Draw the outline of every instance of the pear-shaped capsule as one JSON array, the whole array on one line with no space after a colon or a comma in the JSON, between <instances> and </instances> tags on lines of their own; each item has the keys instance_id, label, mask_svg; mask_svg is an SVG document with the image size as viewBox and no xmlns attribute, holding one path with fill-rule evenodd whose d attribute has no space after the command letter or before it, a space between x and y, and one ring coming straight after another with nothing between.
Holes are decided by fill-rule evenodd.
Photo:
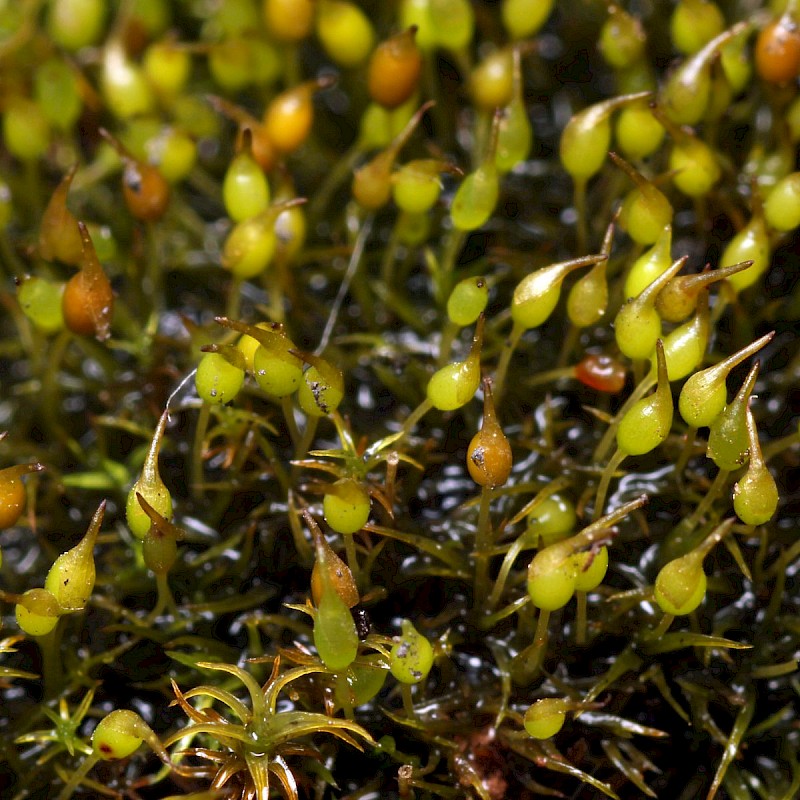
<instances>
[{"instance_id":1,"label":"pear-shaped capsule","mask_svg":"<svg viewBox=\"0 0 800 800\"><path fill-rule=\"evenodd\" d=\"M159 420L144 462L141 474L129 491L126 503L126 518L131 532L139 539L143 539L151 524L150 519L136 499L137 493L141 494L150 505L160 514L168 519L172 517L172 501L171 496L161 477L158 466L158 459L169 414L165 411Z\"/></svg>"},{"instance_id":2,"label":"pear-shaped capsule","mask_svg":"<svg viewBox=\"0 0 800 800\"><path fill-rule=\"evenodd\" d=\"M449 319L453 324L464 327L475 323L483 312L488 302L489 290L487 282L484 277L462 279L453 289L448 299L447 306L447 314Z\"/></svg>"},{"instance_id":3,"label":"pear-shaped capsule","mask_svg":"<svg viewBox=\"0 0 800 800\"><path fill-rule=\"evenodd\" d=\"M264 132L276 151L282 154L292 153L304 143L310 134L313 122L313 96L316 91L329 87L335 82L335 78L328 75L316 80L308 81L287 89L272 99L264 112Z\"/></svg>"},{"instance_id":4,"label":"pear-shaped capsule","mask_svg":"<svg viewBox=\"0 0 800 800\"><path fill-rule=\"evenodd\" d=\"M552 12L555 0L503 0L502 4L501 13L503 24L512 40L526 39L536 34L545 23Z\"/></svg>"},{"instance_id":5,"label":"pear-shaped capsule","mask_svg":"<svg viewBox=\"0 0 800 800\"><path fill-rule=\"evenodd\" d=\"M711 72L712 64L717 58L721 47L729 41L747 26L742 23L717 35L696 53L685 60L669 77L660 95L660 103L666 115L677 125L694 125L701 121L708 106L712 87Z\"/></svg>"},{"instance_id":6,"label":"pear-shaped capsule","mask_svg":"<svg viewBox=\"0 0 800 800\"><path fill-rule=\"evenodd\" d=\"M536 547L546 547L565 538L574 531L577 521L577 516L574 504L562 495L552 495L544 499L531 509L527 516L527 526L523 535Z\"/></svg>"},{"instance_id":7,"label":"pear-shaped capsule","mask_svg":"<svg viewBox=\"0 0 800 800\"><path fill-rule=\"evenodd\" d=\"M560 156L562 164L568 173L576 180L586 180L599 171L605 161L611 139L611 114L618 109L649 97L649 93L645 92L612 98L590 106L573 116L567 124L563 132L560 143Z\"/></svg>"},{"instance_id":8,"label":"pear-shaped capsule","mask_svg":"<svg viewBox=\"0 0 800 800\"><path fill-rule=\"evenodd\" d=\"M771 190L764 205L764 214L767 224L775 231L788 232L800 226L800 172L793 172L779 180Z\"/></svg>"},{"instance_id":9,"label":"pear-shaped capsule","mask_svg":"<svg viewBox=\"0 0 800 800\"><path fill-rule=\"evenodd\" d=\"M640 455L651 451L666 439L671 428L674 408L669 382L663 344L659 338L656 345L658 381L655 392L634 404L621 419L616 435L618 451L627 455Z\"/></svg>"},{"instance_id":10,"label":"pear-shaped capsule","mask_svg":"<svg viewBox=\"0 0 800 800\"><path fill-rule=\"evenodd\" d=\"M656 308L663 321L676 323L680 322L687 318L697 306L698 298L707 294L707 289L711 284L728 278L735 273L748 269L752 264L751 260L711 271L707 268L699 274L673 277L660 292L656 301Z\"/></svg>"},{"instance_id":11,"label":"pear-shaped capsule","mask_svg":"<svg viewBox=\"0 0 800 800\"><path fill-rule=\"evenodd\" d=\"M338 557L328 543L318 525L309 512L304 512L304 518L311 531L314 542L315 560L311 576L311 590L313 603L318 606L325 591L331 590L338 594L348 609L356 606L360 600L356 582L348 565Z\"/></svg>"},{"instance_id":12,"label":"pear-shaped capsule","mask_svg":"<svg viewBox=\"0 0 800 800\"><path fill-rule=\"evenodd\" d=\"M614 320L615 337L621 352L632 359L641 359L650 357L661 334L662 323L655 306L658 294L667 283L685 264L687 258L683 257L675 262L670 268L651 283L638 295L630 299L621 307Z\"/></svg>"},{"instance_id":13,"label":"pear-shaped capsule","mask_svg":"<svg viewBox=\"0 0 800 800\"><path fill-rule=\"evenodd\" d=\"M372 53L367 70L367 88L373 101L388 109L397 108L411 98L419 83L423 64L422 53L416 42L417 26L413 25L390 37L379 44Z\"/></svg>"},{"instance_id":14,"label":"pear-shaped capsule","mask_svg":"<svg viewBox=\"0 0 800 800\"><path fill-rule=\"evenodd\" d=\"M173 524L153 507L147 501L141 493L136 493L136 500L143 512L149 519L150 525L143 539L142 548L143 559L147 567L157 575L166 575L172 567L177 557L177 543L185 537L184 530Z\"/></svg>"},{"instance_id":15,"label":"pear-shaped capsule","mask_svg":"<svg viewBox=\"0 0 800 800\"><path fill-rule=\"evenodd\" d=\"M722 470L733 471L743 466L748 461L750 444L746 413L749 406L749 401L758 375L760 364L756 361L733 400L717 417L710 426L707 449L707 455Z\"/></svg>"},{"instance_id":16,"label":"pear-shaped capsule","mask_svg":"<svg viewBox=\"0 0 800 800\"><path fill-rule=\"evenodd\" d=\"M607 63L616 69L624 69L632 66L638 62L643 56L646 43L646 35L641 22L636 16L632 15L616 4L611 4L608 9L608 16L601 28L598 43L598 49Z\"/></svg>"},{"instance_id":17,"label":"pear-shaped capsule","mask_svg":"<svg viewBox=\"0 0 800 800\"><path fill-rule=\"evenodd\" d=\"M116 150L123 162L123 174L122 181L123 197L130 214L140 221L153 222L162 218L169 204L171 191L168 182L157 168L137 158L103 127L98 131Z\"/></svg>"},{"instance_id":18,"label":"pear-shaped capsule","mask_svg":"<svg viewBox=\"0 0 800 800\"><path fill-rule=\"evenodd\" d=\"M93 753L103 760L112 760L128 758L146 741L154 751L166 755L155 734L138 713L124 709L117 709L106 715L97 725L92 736Z\"/></svg>"},{"instance_id":19,"label":"pear-shaped capsule","mask_svg":"<svg viewBox=\"0 0 800 800\"><path fill-rule=\"evenodd\" d=\"M261 213L269 206L270 198L269 186L264 172L252 154L252 131L245 127L241 148L231 161L225 173L222 189L225 208L230 218L237 223Z\"/></svg>"},{"instance_id":20,"label":"pear-shaped capsule","mask_svg":"<svg viewBox=\"0 0 800 800\"><path fill-rule=\"evenodd\" d=\"M356 657L359 641L355 624L350 608L358 602L358 594L352 574L347 566L331 550L310 513L306 511L304 517L314 536L316 560L312 580L312 593L316 607L313 630L314 642L321 659L328 668L334 671L346 669Z\"/></svg>"},{"instance_id":21,"label":"pear-shaped capsule","mask_svg":"<svg viewBox=\"0 0 800 800\"><path fill-rule=\"evenodd\" d=\"M687 322L671 331L663 340L669 381L672 382L686 377L702 363L708 344L710 327L708 293L704 292L698 304L695 315Z\"/></svg>"},{"instance_id":22,"label":"pear-shaped capsule","mask_svg":"<svg viewBox=\"0 0 800 800\"><path fill-rule=\"evenodd\" d=\"M491 379L485 378L483 383L484 387L484 409L482 425L480 431L474 435L467 449L467 465L470 475L478 485L492 487L501 486L508 480L512 466L512 453L510 444L498 421L491 389Z\"/></svg>"},{"instance_id":23,"label":"pear-shaped capsule","mask_svg":"<svg viewBox=\"0 0 800 800\"><path fill-rule=\"evenodd\" d=\"M200 349L203 353L195 374L195 386L199 397L206 402L213 404L225 404L232 401L238 394L244 382L246 364L240 351L233 345L207 345Z\"/></svg>"},{"instance_id":24,"label":"pear-shaped capsule","mask_svg":"<svg viewBox=\"0 0 800 800\"><path fill-rule=\"evenodd\" d=\"M665 124L674 140L669 159L669 169L673 173L672 182L682 193L690 197L701 197L707 194L721 178L722 170L717 156L711 147L700 139L681 128L671 128ZM664 122L663 116L660 120Z\"/></svg>"},{"instance_id":25,"label":"pear-shaped capsule","mask_svg":"<svg viewBox=\"0 0 800 800\"><path fill-rule=\"evenodd\" d=\"M574 325L580 328L586 327L596 324L605 314L608 304L607 260L612 248L615 225L613 221L607 227L600 255L605 255L606 259L599 261L593 265L591 269L574 283L569 292L567 302L567 313L570 320Z\"/></svg>"},{"instance_id":26,"label":"pear-shaped capsule","mask_svg":"<svg viewBox=\"0 0 800 800\"><path fill-rule=\"evenodd\" d=\"M273 260L277 246L277 236L275 225L278 215L287 209L306 201L303 197L286 201L276 202L257 215L248 218L236 224L227 237L223 246L221 258L222 265L240 280L252 279L266 270Z\"/></svg>"},{"instance_id":27,"label":"pear-shaped capsule","mask_svg":"<svg viewBox=\"0 0 800 800\"><path fill-rule=\"evenodd\" d=\"M749 462L745 473L735 485L733 491L733 506L738 517L747 525L761 525L769 521L775 514L779 500L777 485L765 463L760 446L756 425L749 405L745 413L749 447Z\"/></svg>"},{"instance_id":28,"label":"pear-shaped capsule","mask_svg":"<svg viewBox=\"0 0 800 800\"><path fill-rule=\"evenodd\" d=\"M537 552L529 566L527 576L527 588L533 604L544 611L554 611L564 606L571 598L576 588L576 578L579 567L574 558L576 554L600 542L609 538L609 530L592 525L573 537L552 544Z\"/></svg>"},{"instance_id":29,"label":"pear-shaped capsule","mask_svg":"<svg viewBox=\"0 0 800 800\"><path fill-rule=\"evenodd\" d=\"M676 616L689 614L699 606L705 596L707 585L707 579L702 567L704 559L715 545L723 539L730 531L734 521L732 518L723 522L696 548L685 555L668 562L659 572L656 578L654 590L655 600L664 613Z\"/></svg>"},{"instance_id":30,"label":"pear-shaped capsule","mask_svg":"<svg viewBox=\"0 0 800 800\"><path fill-rule=\"evenodd\" d=\"M45 588L55 597L61 608L67 611L75 611L85 609L94 587L96 574L93 551L103 518L106 504L104 500L95 512L87 532L77 545L57 558L48 572L45 582Z\"/></svg>"},{"instance_id":31,"label":"pear-shaped capsule","mask_svg":"<svg viewBox=\"0 0 800 800\"><path fill-rule=\"evenodd\" d=\"M464 361L451 363L436 371L428 383L426 391L428 400L435 408L445 411L456 410L471 400L478 388L481 379L480 362L480 355L483 337L484 318L482 314L478 320L470 352Z\"/></svg>"},{"instance_id":32,"label":"pear-shaped capsule","mask_svg":"<svg viewBox=\"0 0 800 800\"><path fill-rule=\"evenodd\" d=\"M524 716L523 724L526 731L532 738L542 740L551 738L560 731L566 721L566 713L572 708L573 704L566 700L558 698L543 698L533 703L527 710Z\"/></svg>"},{"instance_id":33,"label":"pear-shaped capsule","mask_svg":"<svg viewBox=\"0 0 800 800\"><path fill-rule=\"evenodd\" d=\"M94 335L100 342L109 338L114 304L114 296L110 282L100 264L87 229L82 221L78 225L82 241L82 254L80 271L67 282L62 298L62 308L65 324L73 332L82 335Z\"/></svg>"},{"instance_id":34,"label":"pear-shaped capsule","mask_svg":"<svg viewBox=\"0 0 800 800\"><path fill-rule=\"evenodd\" d=\"M438 174L443 171L461 172L445 162L433 159L418 159L407 163L395 172L391 178L393 198L398 207L409 214L423 214L427 212L434 206L438 199L441 191L441 182Z\"/></svg>"},{"instance_id":35,"label":"pear-shaped capsule","mask_svg":"<svg viewBox=\"0 0 800 800\"><path fill-rule=\"evenodd\" d=\"M746 270L737 272L728 278L729 282L737 292L752 286L768 269L770 262L770 243L765 219L760 204L756 202L753 214L748 224L740 231L734 237L728 244L722 254L721 263L726 264L734 264L746 261L752 261L752 265Z\"/></svg>"},{"instance_id":36,"label":"pear-shaped capsule","mask_svg":"<svg viewBox=\"0 0 800 800\"><path fill-rule=\"evenodd\" d=\"M35 588L26 591L18 600L15 606L15 618L21 630L31 636L44 636L50 633L55 627L59 618L64 612L53 594L44 588Z\"/></svg>"},{"instance_id":37,"label":"pear-shaped capsule","mask_svg":"<svg viewBox=\"0 0 800 800\"><path fill-rule=\"evenodd\" d=\"M298 390L298 402L301 408L307 415L315 417L326 416L337 408L344 396L344 375L340 369L326 360L308 353L296 351L292 354L297 356L310 365L303 375L303 379Z\"/></svg>"},{"instance_id":38,"label":"pear-shaped capsule","mask_svg":"<svg viewBox=\"0 0 800 800\"><path fill-rule=\"evenodd\" d=\"M774 330L718 363L689 377L682 389L679 398L679 409L682 417L687 424L695 428L709 426L723 410L727 401L726 378L733 368L767 344L774 336Z\"/></svg>"},{"instance_id":39,"label":"pear-shaped capsule","mask_svg":"<svg viewBox=\"0 0 800 800\"><path fill-rule=\"evenodd\" d=\"M634 263L630 269L625 281L624 292L626 300L637 296L649 285L660 276L666 272L673 263L671 254L672 244L672 225L666 225L651 248L643 253Z\"/></svg>"},{"instance_id":40,"label":"pear-shaped capsule","mask_svg":"<svg viewBox=\"0 0 800 800\"><path fill-rule=\"evenodd\" d=\"M800 74L800 35L797 3L790 0L781 15L767 24L759 33L756 43L754 55L756 71L763 80L769 83L784 85L794 81Z\"/></svg>"},{"instance_id":41,"label":"pear-shaped capsule","mask_svg":"<svg viewBox=\"0 0 800 800\"><path fill-rule=\"evenodd\" d=\"M598 254L575 259L541 268L529 274L518 283L513 294L511 309L512 318L515 324L524 330L540 326L548 319L557 305L563 281L570 272L581 267L594 265L607 260L606 254Z\"/></svg>"},{"instance_id":42,"label":"pear-shaped capsule","mask_svg":"<svg viewBox=\"0 0 800 800\"><path fill-rule=\"evenodd\" d=\"M25 486L21 478L25 475L43 470L44 466L39 463L12 466L0 470L0 531L16 524L25 507L26 493Z\"/></svg>"},{"instance_id":43,"label":"pear-shaped capsule","mask_svg":"<svg viewBox=\"0 0 800 800\"><path fill-rule=\"evenodd\" d=\"M709 0L679 0L674 9L670 18L670 33L674 45L681 53L689 55L696 53L722 32L725 24L724 16L717 5Z\"/></svg>"},{"instance_id":44,"label":"pear-shaped capsule","mask_svg":"<svg viewBox=\"0 0 800 800\"><path fill-rule=\"evenodd\" d=\"M620 111L615 124L615 139L619 149L628 159L644 159L654 154L660 146L665 135L665 128L654 115L648 103L640 103L627 106Z\"/></svg>"},{"instance_id":45,"label":"pear-shaped capsule","mask_svg":"<svg viewBox=\"0 0 800 800\"><path fill-rule=\"evenodd\" d=\"M404 619L401 624L401 634L396 640L390 652L389 661L391 674L400 682L406 684L413 684L420 683L428 674L433 666L434 658L434 650L428 639L418 632L409 619Z\"/></svg>"},{"instance_id":46,"label":"pear-shaped capsule","mask_svg":"<svg viewBox=\"0 0 800 800\"><path fill-rule=\"evenodd\" d=\"M627 196L623 203L619 219L621 227L626 230L633 240L640 244L649 245L657 241L665 228L672 223L673 209L667 197L650 181L626 161L614 153L610 153L611 160L624 171L637 185Z\"/></svg>"},{"instance_id":47,"label":"pear-shaped capsule","mask_svg":"<svg viewBox=\"0 0 800 800\"><path fill-rule=\"evenodd\" d=\"M334 531L344 534L353 534L361 530L368 520L370 512L370 497L368 492L360 481L353 478L342 478L326 488L323 500L323 512L326 521Z\"/></svg>"},{"instance_id":48,"label":"pear-shaped capsule","mask_svg":"<svg viewBox=\"0 0 800 800\"><path fill-rule=\"evenodd\" d=\"M76 164L66 174L54 191L43 214L39 234L39 252L42 258L50 261L57 260L73 266L80 266L83 247L77 220L67 206L67 196L77 169Z\"/></svg>"}]
</instances>

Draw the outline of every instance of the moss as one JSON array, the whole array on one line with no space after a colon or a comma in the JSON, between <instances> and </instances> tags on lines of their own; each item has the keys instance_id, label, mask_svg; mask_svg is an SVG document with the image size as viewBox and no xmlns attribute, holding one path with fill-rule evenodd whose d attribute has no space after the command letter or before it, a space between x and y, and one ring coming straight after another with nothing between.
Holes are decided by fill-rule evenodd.
<instances>
[{"instance_id":1,"label":"moss","mask_svg":"<svg viewBox=\"0 0 800 800\"><path fill-rule=\"evenodd\" d=\"M203 4L130 3L107 14L84 4L91 41L66 57L56 15L67 0L0 11L0 78L6 88L0 156L0 301L0 520L0 751L8 755L0 779L13 798L122 797L264 797L264 786L283 797L537 797L790 798L800 793L796 702L799 598L791 583L797 557L798 381L796 230L773 229L760 204L794 173L797 76L776 85L751 53L776 4L726 3L727 30L746 18L699 78L714 85L693 133L650 110L691 36L671 44L672 3L634 4L610 11L598 0L565 0L509 55L525 2L355 2L358 41L381 43L413 20L420 30L403 36L416 94L387 110L370 101L378 66L346 47L347 3L319 0L325 14L275 0ZM726 377L727 401L752 377L725 436L749 444L720 470L706 454L707 437L674 412L648 453L626 422L622 459L612 453L620 421L647 408L656 379L655 358L626 358L614 334L630 273L644 250L614 218L631 183L606 155L605 136L634 166L638 190L658 195L658 222L670 216L672 245L658 274L685 257L680 276L731 266L723 254L759 220L761 262L749 278L668 284L670 292L647 300L648 327L661 330L670 375L671 334L697 311L683 338L697 337L698 372L759 341ZM97 578L88 601L64 606L43 586L54 562L78 544L102 501L106 512L91 553ZM229 205L240 207L229 167L244 156L265 171L272 200L231 258ZM429 164L442 190L424 215L395 208L389 171ZM482 427L481 376L494 393L488 449L503 441L501 479L484 480L468 447ZM92 731L114 712L146 746L109 761L92 752ZM324 521L323 502L351 486L370 513L360 530L335 533ZM693 585L669 588L697 608L687 616L664 615L656 601L655 579L691 560ZM85 325L64 327L60 292L79 267L89 295L102 284L102 308L80 307ZM144 471L162 481L171 504L151 508L131 534L125 508ZM39 105L40 66L74 70L64 111ZM144 167L167 205L153 218L125 204ZM182 47L191 59L189 72L154 75L150 47ZM352 175L377 162L380 203L357 204ZM409 630L426 662L407 683L395 679ZM609 18L634 38L617 67L607 64ZM22 635L14 615L18 607L56 625L45 635ZM758 512L755 527L735 517L734 486ZM677 406L686 375L658 388L659 403ZM529 736L525 722L554 707L546 725ZM501 88L512 115L485 107ZM222 388L213 365L236 376L235 389ZM640 345L647 337L635 318L625 338ZM60 558L57 578L70 581L72 560ZM80 575L92 573L82 546ZM446 39L467 32L468 47Z\"/></svg>"}]
</instances>

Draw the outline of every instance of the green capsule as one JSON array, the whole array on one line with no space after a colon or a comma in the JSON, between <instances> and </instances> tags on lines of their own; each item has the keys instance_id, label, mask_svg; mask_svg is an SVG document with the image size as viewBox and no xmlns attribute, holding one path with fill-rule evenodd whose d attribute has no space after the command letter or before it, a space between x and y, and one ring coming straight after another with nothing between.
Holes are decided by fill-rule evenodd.
<instances>
[{"instance_id":1,"label":"green capsule","mask_svg":"<svg viewBox=\"0 0 800 800\"><path fill-rule=\"evenodd\" d=\"M614 320L615 338L622 353L632 359L650 358L656 346L656 340L661 336L662 321L655 307L658 294L668 282L685 264L687 257L675 261L668 270L659 276L635 297L631 298L621 307Z\"/></svg>"},{"instance_id":2,"label":"green capsule","mask_svg":"<svg viewBox=\"0 0 800 800\"><path fill-rule=\"evenodd\" d=\"M434 407L440 410L447 411L454 410L461 407L471 400L478 388L481 380L480 357L483 335L484 318L480 315L470 351L465 361L451 363L440 369L431 377L426 390L427 397Z\"/></svg>"},{"instance_id":3,"label":"green capsule","mask_svg":"<svg viewBox=\"0 0 800 800\"><path fill-rule=\"evenodd\" d=\"M172 517L172 498L159 472L158 459L169 414L165 411L159 420L149 447L140 475L129 491L126 503L126 520L131 531L138 539L143 539L150 528L151 520L137 499L137 494L141 495L157 512L167 519Z\"/></svg>"},{"instance_id":4,"label":"green capsule","mask_svg":"<svg viewBox=\"0 0 800 800\"><path fill-rule=\"evenodd\" d=\"M776 483L765 463L759 441L755 422L749 407L745 411L749 448L749 459L746 472L734 486L733 495L733 506L737 515L745 524L757 526L765 524L775 515L779 500L779 495Z\"/></svg>"},{"instance_id":5,"label":"green capsule","mask_svg":"<svg viewBox=\"0 0 800 800\"><path fill-rule=\"evenodd\" d=\"M682 417L689 426L696 428L710 426L724 408L727 400L726 379L732 369L767 344L774 336L774 330L716 364L689 377L682 389L679 398L679 409Z\"/></svg>"},{"instance_id":6,"label":"green capsule","mask_svg":"<svg viewBox=\"0 0 800 800\"><path fill-rule=\"evenodd\" d=\"M73 68L62 59L55 57L51 57L38 66L34 74L34 96L46 119L55 127L63 131L69 131L79 118L83 108L83 103L78 76Z\"/></svg>"},{"instance_id":7,"label":"green capsule","mask_svg":"<svg viewBox=\"0 0 800 800\"><path fill-rule=\"evenodd\" d=\"M340 671L349 667L356 658L359 641L355 624L350 609L334 590L324 590L315 615L313 630L314 643L318 653L325 666L334 671Z\"/></svg>"},{"instance_id":8,"label":"green capsule","mask_svg":"<svg viewBox=\"0 0 800 800\"><path fill-rule=\"evenodd\" d=\"M536 34L546 22L550 15L554 6L554 0L503 0L501 10L502 23L513 40L526 39Z\"/></svg>"},{"instance_id":9,"label":"green capsule","mask_svg":"<svg viewBox=\"0 0 800 800\"><path fill-rule=\"evenodd\" d=\"M751 396L759 370L758 360L750 370L742 386L730 404L726 406L710 426L707 449L707 455L720 469L733 472L748 462L750 445L746 414Z\"/></svg>"},{"instance_id":10,"label":"green capsule","mask_svg":"<svg viewBox=\"0 0 800 800\"><path fill-rule=\"evenodd\" d=\"M728 278L729 283L738 292L752 286L768 269L770 262L770 243L764 215L757 206L750 222L729 242L722 254L721 263L726 265L735 264L746 261L752 261L752 265L746 270L737 272Z\"/></svg>"},{"instance_id":11,"label":"green capsule","mask_svg":"<svg viewBox=\"0 0 800 800\"><path fill-rule=\"evenodd\" d=\"M58 557L48 572L45 582L45 589L53 595L61 608L67 611L75 611L85 609L94 587L96 574L93 551L103 519L106 504L104 500L95 513L86 534L73 548Z\"/></svg>"},{"instance_id":12,"label":"green capsule","mask_svg":"<svg viewBox=\"0 0 800 800\"><path fill-rule=\"evenodd\" d=\"M532 738L542 740L550 738L560 731L565 723L566 713L569 709L569 705L563 699L545 698L536 701L527 710L524 716L523 724L526 731Z\"/></svg>"},{"instance_id":13,"label":"green capsule","mask_svg":"<svg viewBox=\"0 0 800 800\"><path fill-rule=\"evenodd\" d=\"M266 176L260 166L252 156L251 147L252 138L249 129L245 129L243 149L232 160L226 171L223 182L223 201L228 215L236 222L242 222L263 212L268 208L270 201L270 191Z\"/></svg>"},{"instance_id":14,"label":"green capsule","mask_svg":"<svg viewBox=\"0 0 800 800\"><path fill-rule=\"evenodd\" d=\"M774 230L785 232L791 231L800 226L800 172L794 172L778 180L767 197L764 207L764 216L767 224Z\"/></svg>"},{"instance_id":15,"label":"green capsule","mask_svg":"<svg viewBox=\"0 0 800 800\"><path fill-rule=\"evenodd\" d=\"M224 404L233 400L239 392L244 382L244 369L233 365L219 352L206 352L200 361L195 376L196 389L200 398L212 404Z\"/></svg>"},{"instance_id":16,"label":"green capsule","mask_svg":"<svg viewBox=\"0 0 800 800\"><path fill-rule=\"evenodd\" d=\"M454 287L447 301L447 314L451 322L462 327L474 324L485 309L488 301L489 291L487 281L482 277L463 279Z\"/></svg>"},{"instance_id":17,"label":"green capsule","mask_svg":"<svg viewBox=\"0 0 800 800\"><path fill-rule=\"evenodd\" d=\"M646 42L646 36L640 20L616 5L610 5L609 10L609 15L601 28L598 47L602 56L609 65L617 69L623 69L631 66L641 60L644 54Z\"/></svg>"},{"instance_id":18,"label":"green capsule","mask_svg":"<svg viewBox=\"0 0 800 800\"><path fill-rule=\"evenodd\" d=\"M401 634L396 640L391 650L389 660L391 673L399 682L407 684L416 684L425 679L433 666L434 658L433 648L428 639L420 634L414 627L410 620L404 619L401 624Z\"/></svg>"},{"instance_id":19,"label":"green capsule","mask_svg":"<svg viewBox=\"0 0 800 800\"><path fill-rule=\"evenodd\" d=\"M672 244L672 225L665 225L654 245L637 259L629 271L625 281L624 292L625 298L629 299L638 295L655 280L666 272L673 263L671 254Z\"/></svg>"},{"instance_id":20,"label":"green capsule","mask_svg":"<svg viewBox=\"0 0 800 800\"><path fill-rule=\"evenodd\" d=\"M671 429L674 410L663 345L660 338L657 343L658 383L654 393L640 400L631 407L622 418L616 433L618 451L627 455L641 455L649 452L665 441Z\"/></svg>"},{"instance_id":21,"label":"green capsule","mask_svg":"<svg viewBox=\"0 0 800 800\"><path fill-rule=\"evenodd\" d=\"M475 24L474 12L470 0L429 0L429 14L431 28L437 44L441 47L455 51L460 51L469 46L474 36Z\"/></svg>"},{"instance_id":22,"label":"green capsule","mask_svg":"<svg viewBox=\"0 0 800 800\"><path fill-rule=\"evenodd\" d=\"M514 324L526 330L542 325L552 314L558 302L563 281L570 272L581 267L594 265L607 260L606 254L599 254L562 262L536 270L525 277L517 284L512 298L511 313Z\"/></svg>"},{"instance_id":23,"label":"green capsule","mask_svg":"<svg viewBox=\"0 0 800 800\"><path fill-rule=\"evenodd\" d=\"M673 43L678 50L684 54L690 55L698 52L723 31L725 24L724 16L717 5L709 0L681 0L676 4L670 19L670 32Z\"/></svg>"},{"instance_id":24,"label":"green capsule","mask_svg":"<svg viewBox=\"0 0 800 800\"><path fill-rule=\"evenodd\" d=\"M64 328L64 318L62 308L62 297L65 285L61 283L55 283L39 277L30 277L24 279L17 287L18 301L24 314L39 330L48 335L53 334Z\"/></svg>"},{"instance_id":25,"label":"green capsule","mask_svg":"<svg viewBox=\"0 0 800 800\"><path fill-rule=\"evenodd\" d=\"M460 230L467 231L476 229L485 224L493 212L496 205L499 193L499 179L497 170L493 159L486 161L477 169L464 178L455 195L450 212L453 225Z\"/></svg>"},{"instance_id":26,"label":"green capsule","mask_svg":"<svg viewBox=\"0 0 800 800\"><path fill-rule=\"evenodd\" d=\"M639 160L647 158L655 153L662 144L666 131L663 126L655 117L647 104L635 104L623 108L617 118L615 129L615 138L621 152L628 158L634 160Z\"/></svg>"}]
</instances>

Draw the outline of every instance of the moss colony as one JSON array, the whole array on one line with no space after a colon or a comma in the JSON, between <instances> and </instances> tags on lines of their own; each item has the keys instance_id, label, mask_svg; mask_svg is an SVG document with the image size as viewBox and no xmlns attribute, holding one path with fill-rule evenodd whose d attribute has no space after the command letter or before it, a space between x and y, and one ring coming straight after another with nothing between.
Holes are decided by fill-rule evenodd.
<instances>
[{"instance_id":1,"label":"moss colony","mask_svg":"<svg viewBox=\"0 0 800 800\"><path fill-rule=\"evenodd\" d=\"M323 0L0 0L0 251L1 257L0 396L0 785L4 798L362 799L622 798L792 800L800 795L798 564L798 295L800 2L784 1Z\"/></svg>"}]
</instances>

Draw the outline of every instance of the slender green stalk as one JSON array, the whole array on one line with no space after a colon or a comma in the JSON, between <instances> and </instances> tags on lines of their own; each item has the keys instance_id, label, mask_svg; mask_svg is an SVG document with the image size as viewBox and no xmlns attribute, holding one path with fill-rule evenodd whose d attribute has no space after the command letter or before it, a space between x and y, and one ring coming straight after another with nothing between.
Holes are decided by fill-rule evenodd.
<instances>
[{"instance_id":1,"label":"slender green stalk","mask_svg":"<svg viewBox=\"0 0 800 800\"><path fill-rule=\"evenodd\" d=\"M514 322L511 332L503 345L495 374L493 391L496 402L498 402L503 392L506 377L512 355L523 335L526 329Z\"/></svg>"},{"instance_id":2,"label":"slender green stalk","mask_svg":"<svg viewBox=\"0 0 800 800\"><path fill-rule=\"evenodd\" d=\"M586 179L576 179L574 185L574 204L576 212L576 241L578 254L583 254L587 252L588 234L588 223L586 205L587 183Z\"/></svg>"},{"instance_id":3,"label":"slender green stalk","mask_svg":"<svg viewBox=\"0 0 800 800\"><path fill-rule=\"evenodd\" d=\"M475 561L474 592L473 605L485 607L485 599L488 593L489 577L488 569L490 552L493 545L493 531L489 515L492 493L492 489L488 486L482 486L476 536L476 540L474 557Z\"/></svg>"},{"instance_id":4,"label":"slender green stalk","mask_svg":"<svg viewBox=\"0 0 800 800\"><path fill-rule=\"evenodd\" d=\"M202 495L203 471L203 459L205 439L210 419L211 409L211 404L204 400L202 403L196 426L193 446L192 461L192 491L195 497L198 498Z\"/></svg>"},{"instance_id":5,"label":"slender green stalk","mask_svg":"<svg viewBox=\"0 0 800 800\"><path fill-rule=\"evenodd\" d=\"M601 476L596 495L593 516L593 521L597 521L601 517L610 483L614 473L625 458L627 454L623 451L617 450L608 463Z\"/></svg>"},{"instance_id":6,"label":"slender green stalk","mask_svg":"<svg viewBox=\"0 0 800 800\"><path fill-rule=\"evenodd\" d=\"M575 598L576 596L576 644L581 645L586 644L587 626L587 593L584 591L576 591Z\"/></svg>"},{"instance_id":7,"label":"slender green stalk","mask_svg":"<svg viewBox=\"0 0 800 800\"><path fill-rule=\"evenodd\" d=\"M61 645L63 626L63 620L59 619L51 632L37 638L42 656L42 668L44 691L44 697L48 699L58 696L62 687L62 679L65 675L61 655Z\"/></svg>"},{"instance_id":8,"label":"slender green stalk","mask_svg":"<svg viewBox=\"0 0 800 800\"><path fill-rule=\"evenodd\" d=\"M628 398L614 417L611 423L598 444L593 454L593 462L598 463L605 459L612 445L621 420L634 404L644 396L657 383L656 374L653 371L647 378L636 385Z\"/></svg>"},{"instance_id":9,"label":"slender green stalk","mask_svg":"<svg viewBox=\"0 0 800 800\"><path fill-rule=\"evenodd\" d=\"M100 759L99 755L94 752L87 756L80 766L75 770L61 792L58 796L57 800L69 800L78 786Z\"/></svg>"},{"instance_id":10,"label":"slender green stalk","mask_svg":"<svg viewBox=\"0 0 800 800\"><path fill-rule=\"evenodd\" d=\"M426 398L405 420L401 428L401 433L405 436L411 433L421 419L433 406L432 402Z\"/></svg>"}]
</instances>

